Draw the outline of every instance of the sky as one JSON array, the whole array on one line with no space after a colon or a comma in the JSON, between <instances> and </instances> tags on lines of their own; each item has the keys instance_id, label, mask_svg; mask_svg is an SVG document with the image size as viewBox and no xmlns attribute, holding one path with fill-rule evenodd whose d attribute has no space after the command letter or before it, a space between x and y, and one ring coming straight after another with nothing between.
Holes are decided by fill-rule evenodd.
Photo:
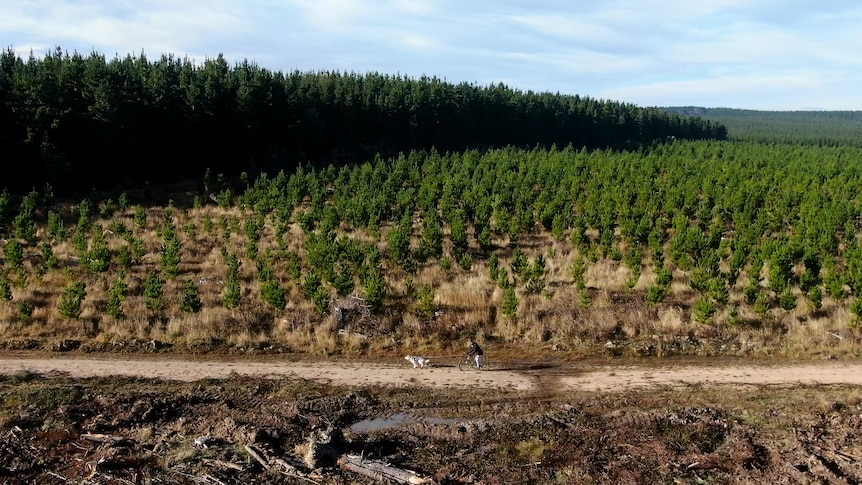
<instances>
[{"instance_id":1,"label":"sky","mask_svg":"<svg viewBox=\"0 0 862 485\"><path fill-rule=\"evenodd\" d=\"M231 64L246 60L273 71L337 71L364 74L372 72L412 77L434 76L455 84L463 82L480 86L502 83L512 89L577 95L647 106L693 106L767 110L862 110L862 2L851 0L264 0L0 0L0 41L26 61L31 51L37 58L57 48L86 55L96 52L108 58L143 55L154 62L164 53L199 63L222 54Z\"/></svg>"}]
</instances>

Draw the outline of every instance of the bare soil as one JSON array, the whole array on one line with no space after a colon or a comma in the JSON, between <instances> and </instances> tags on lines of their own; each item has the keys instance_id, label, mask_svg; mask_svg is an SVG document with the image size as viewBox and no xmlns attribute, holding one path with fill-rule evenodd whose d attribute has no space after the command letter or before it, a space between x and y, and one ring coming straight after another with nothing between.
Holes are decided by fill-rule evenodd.
<instances>
[{"instance_id":1,"label":"bare soil","mask_svg":"<svg viewBox=\"0 0 862 485\"><path fill-rule=\"evenodd\" d=\"M18 372L47 373L62 373L73 378L97 377L109 375L187 381L243 376L270 378L299 378L341 386L370 385L419 385L433 387L465 386L530 391L538 390L551 377L555 382L555 391L617 391L646 386L669 386L687 384L735 384L758 385L781 384L841 384L862 385L862 362L848 361L830 361L762 364L741 363L737 361L712 361L708 363L645 361L639 364L608 362L567 363L562 361L532 360L497 362L482 371L461 371L456 364L457 357L448 357L442 362L432 362L427 368L413 368L409 362L380 362L347 359L298 361L280 360L269 357L262 362L243 359L149 356L96 356L88 355L76 357L21 353L0 354L0 374L13 374Z\"/></svg>"},{"instance_id":2,"label":"bare soil","mask_svg":"<svg viewBox=\"0 0 862 485\"><path fill-rule=\"evenodd\" d=\"M249 357L2 352L0 360L0 483L382 483L338 466L338 455L355 454L415 472L428 483L862 483L862 448L857 438L862 421L862 363L851 361L766 362L681 360L575 361L531 359L494 362L489 370L460 371L452 357L435 358L429 368L415 369L405 360L293 359L275 356Z\"/></svg>"}]
</instances>

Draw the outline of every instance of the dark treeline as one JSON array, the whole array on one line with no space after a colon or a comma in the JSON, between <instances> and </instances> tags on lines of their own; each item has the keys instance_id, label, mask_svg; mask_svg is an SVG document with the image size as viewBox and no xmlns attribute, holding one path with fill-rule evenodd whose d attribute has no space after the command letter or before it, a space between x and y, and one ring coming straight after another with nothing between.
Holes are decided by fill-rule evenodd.
<instances>
[{"instance_id":1,"label":"dark treeline","mask_svg":"<svg viewBox=\"0 0 862 485\"><path fill-rule=\"evenodd\" d=\"M198 64L166 54L151 62L144 54L106 60L105 55L70 53L57 49L39 59L32 54L25 60L9 48L0 53L0 161L5 170L4 188L24 191L50 184L57 191L134 187L144 182L163 183L201 176L207 169L227 175L252 174L359 161L432 147L442 152L501 147L569 146L593 148L634 148L672 137L687 139L724 139L725 127L699 118L681 116L661 110L579 96L516 91L501 84L484 87L463 83L455 85L434 77L411 78L373 73L363 75L332 72L273 72L246 61L230 66L222 56Z\"/></svg>"},{"instance_id":2,"label":"dark treeline","mask_svg":"<svg viewBox=\"0 0 862 485\"><path fill-rule=\"evenodd\" d=\"M862 111L765 111L724 108L688 107L670 107L665 109L674 114L699 117L727 127L729 139L770 143L786 143L817 146L849 146L862 147Z\"/></svg>"}]
</instances>

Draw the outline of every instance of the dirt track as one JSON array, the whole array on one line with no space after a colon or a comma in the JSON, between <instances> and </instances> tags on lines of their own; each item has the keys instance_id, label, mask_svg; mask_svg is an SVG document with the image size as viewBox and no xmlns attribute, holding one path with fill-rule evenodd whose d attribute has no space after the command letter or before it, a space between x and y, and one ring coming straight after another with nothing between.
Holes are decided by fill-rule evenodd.
<instances>
[{"instance_id":1,"label":"dirt track","mask_svg":"<svg viewBox=\"0 0 862 485\"><path fill-rule=\"evenodd\" d=\"M277 378L290 376L341 385L421 385L432 387L473 386L518 390L534 390L551 378L561 390L619 391L636 387L684 384L735 384L758 385L783 384L862 384L862 362L821 362L779 365L711 365L705 366L690 364L652 366L618 365L499 365L487 371L461 371L453 365L440 363L424 369L414 369L408 364L336 361L294 362L283 361L261 362L171 358L63 357L0 356L0 374L11 374L28 371L38 373L64 373L72 377L86 377L118 375L186 381L242 375Z\"/></svg>"}]
</instances>

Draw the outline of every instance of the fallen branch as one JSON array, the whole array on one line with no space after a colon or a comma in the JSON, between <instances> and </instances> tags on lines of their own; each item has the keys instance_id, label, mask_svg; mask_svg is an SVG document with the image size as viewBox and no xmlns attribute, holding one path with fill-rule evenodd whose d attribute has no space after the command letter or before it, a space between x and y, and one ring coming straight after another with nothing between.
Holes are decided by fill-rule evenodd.
<instances>
[{"instance_id":1,"label":"fallen branch","mask_svg":"<svg viewBox=\"0 0 862 485\"><path fill-rule=\"evenodd\" d=\"M248 445L244 445L245 450L257 461L263 466L265 470L269 470L270 466L267 460L264 459L252 446Z\"/></svg>"},{"instance_id":2,"label":"fallen branch","mask_svg":"<svg viewBox=\"0 0 862 485\"><path fill-rule=\"evenodd\" d=\"M50 471L48 471L47 474L64 481L68 481L68 478L62 476L54 472Z\"/></svg>"},{"instance_id":3,"label":"fallen branch","mask_svg":"<svg viewBox=\"0 0 862 485\"><path fill-rule=\"evenodd\" d=\"M211 463L224 468L229 468L238 471L242 471L244 466L234 463L216 459L211 461Z\"/></svg>"},{"instance_id":4,"label":"fallen branch","mask_svg":"<svg viewBox=\"0 0 862 485\"><path fill-rule=\"evenodd\" d=\"M115 444L128 441L129 439L124 437L113 435L99 434L95 434L88 433L84 434L80 434L80 438L90 441L94 442Z\"/></svg>"},{"instance_id":5,"label":"fallen branch","mask_svg":"<svg viewBox=\"0 0 862 485\"><path fill-rule=\"evenodd\" d=\"M433 483L433 479L421 477L413 471L398 468L383 462L372 460L366 460L362 456L351 454L344 454L337 461L338 465L343 469L371 478L378 480L388 480L397 483L412 485L417 485Z\"/></svg>"}]
</instances>

